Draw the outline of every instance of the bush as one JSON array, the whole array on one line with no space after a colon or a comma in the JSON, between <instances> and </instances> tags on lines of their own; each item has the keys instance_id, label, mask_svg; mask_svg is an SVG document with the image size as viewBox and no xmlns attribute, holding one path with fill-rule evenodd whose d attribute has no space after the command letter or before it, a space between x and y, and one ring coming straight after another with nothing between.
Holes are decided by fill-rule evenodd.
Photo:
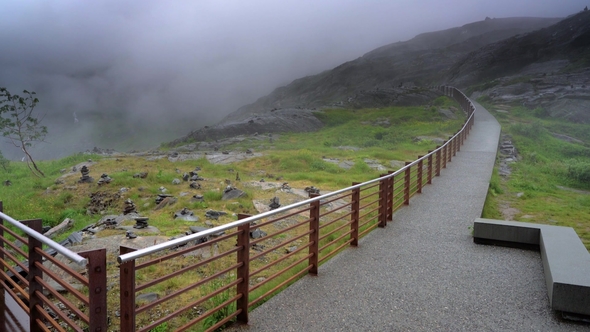
<instances>
[{"instance_id":1,"label":"bush","mask_svg":"<svg viewBox=\"0 0 590 332\"><path fill-rule=\"evenodd\" d=\"M10 161L4 157L1 151L0 152L0 168L1 166L3 170L8 173L9 171L10 173L9 167Z\"/></svg>"},{"instance_id":2,"label":"bush","mask_svg":"<svg viewBox=\"0 0 590 332\"><path fill-rule=\"evenodd\" d=\"M590 184L590 161L571 160L567 162L567 175L569 179L583 183Z\"/></svg>"},{"instance_id":3,"label":"bush","mask_svg":"<svg viewBox=\"0 0 590 332\"><path fill-rule=\"evenodd\" d=\"M544 127L542 125L539 121L535 121L531 123L518 123L511 126L511 131L517 134L530 138L537 138L541 136L545 131Z\"/></svg>"}]
</instances>

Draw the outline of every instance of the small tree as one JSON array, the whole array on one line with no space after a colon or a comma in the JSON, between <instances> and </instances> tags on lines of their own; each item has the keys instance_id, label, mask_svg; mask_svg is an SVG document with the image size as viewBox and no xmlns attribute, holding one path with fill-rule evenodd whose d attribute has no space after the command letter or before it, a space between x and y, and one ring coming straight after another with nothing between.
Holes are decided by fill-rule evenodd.
<instances>
[{"instance_id":1,"label":"small tree","mask_svg":"<svg viewBox=\"0 0 590 332\"><path fill-rule=\"evenodd\" d=\"M23 91L24 97L17 95L12 95L6 88L0 87L0 132L16 147L23 151L28 167L33 174L39 177L45 176L43 172L39 169L28 150L34 142L38 142L43 141L47 133L47 127L40 125L41 120L38 120L33 114L35 107L39 101L35 96L35 92Z\"/></svg>"}]
</instances>

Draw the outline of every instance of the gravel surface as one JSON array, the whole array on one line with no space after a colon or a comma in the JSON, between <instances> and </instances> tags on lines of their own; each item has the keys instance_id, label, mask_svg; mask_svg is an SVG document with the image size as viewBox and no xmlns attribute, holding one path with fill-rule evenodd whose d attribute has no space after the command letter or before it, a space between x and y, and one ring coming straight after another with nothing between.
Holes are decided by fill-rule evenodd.
<instances>
[{"instance_id":1,"label":"gravel surface","mask_svg":"<svg viewBox=\"0 0 590 332\"><path fill-rule=\"evenodd\" d=\"M544 278L542 263L538 252L473 244L470 227L481 213L494 163L500 131L498 122L480 105L476 105L476 122L465 144L447 167L422 193L411 200L410 205L394 214L394 220L384 229L377 229L360 241L358 248L347 249L320 267L318 277L307 276L250 313L250 325L231 328L238 331L590 331L590 326L563 320L550 309Z\"/></svg>"}]
</instances>

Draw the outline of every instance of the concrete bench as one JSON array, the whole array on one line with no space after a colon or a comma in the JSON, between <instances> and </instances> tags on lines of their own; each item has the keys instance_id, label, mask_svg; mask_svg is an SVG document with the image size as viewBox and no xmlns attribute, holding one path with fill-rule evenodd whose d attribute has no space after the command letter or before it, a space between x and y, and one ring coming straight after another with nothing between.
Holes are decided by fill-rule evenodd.
<instances>
[{"instance_id":1,"label":"concrete bench","mask_svg":"<svg viewBox=\"0 0 590 332\"><path fill-rule=\"evenodd\" d=\"M574 230L570 227L565 227L518 222L495 220L479 218L474 221L473 235L475 243L500 245L514 247L521 247L539 250L541 254L551 309L566 313L590 316L590 254L581 241Z\"/></svg>"}]
</instances>

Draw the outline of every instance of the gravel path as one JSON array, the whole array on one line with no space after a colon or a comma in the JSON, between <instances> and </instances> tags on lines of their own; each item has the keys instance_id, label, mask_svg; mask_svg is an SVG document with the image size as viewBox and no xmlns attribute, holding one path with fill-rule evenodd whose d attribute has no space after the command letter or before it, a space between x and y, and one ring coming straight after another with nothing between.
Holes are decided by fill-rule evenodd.
<instances>
[{"instance_id":1,"label":"gravel path","mask_svg":"<svg viewBox=\"0 0 590 332\"><path fill-rule=\"evenodd\" d=\"M480 216L494 163L500 131L499 123L477 103L476 120L473 130L461 150L448 166L420 195L413 198L408 206L394 214L394 221L383 229L377 229L360 241L358 248L347 249L320 267L318 277L307 276L250 313L250 325L233 328L239 331L590 331L590 325L578 324L562 320L550 309L549 305L540 256L538 252L473 244L470 228L475 218Z\"/></svg>"}]
</instances>

